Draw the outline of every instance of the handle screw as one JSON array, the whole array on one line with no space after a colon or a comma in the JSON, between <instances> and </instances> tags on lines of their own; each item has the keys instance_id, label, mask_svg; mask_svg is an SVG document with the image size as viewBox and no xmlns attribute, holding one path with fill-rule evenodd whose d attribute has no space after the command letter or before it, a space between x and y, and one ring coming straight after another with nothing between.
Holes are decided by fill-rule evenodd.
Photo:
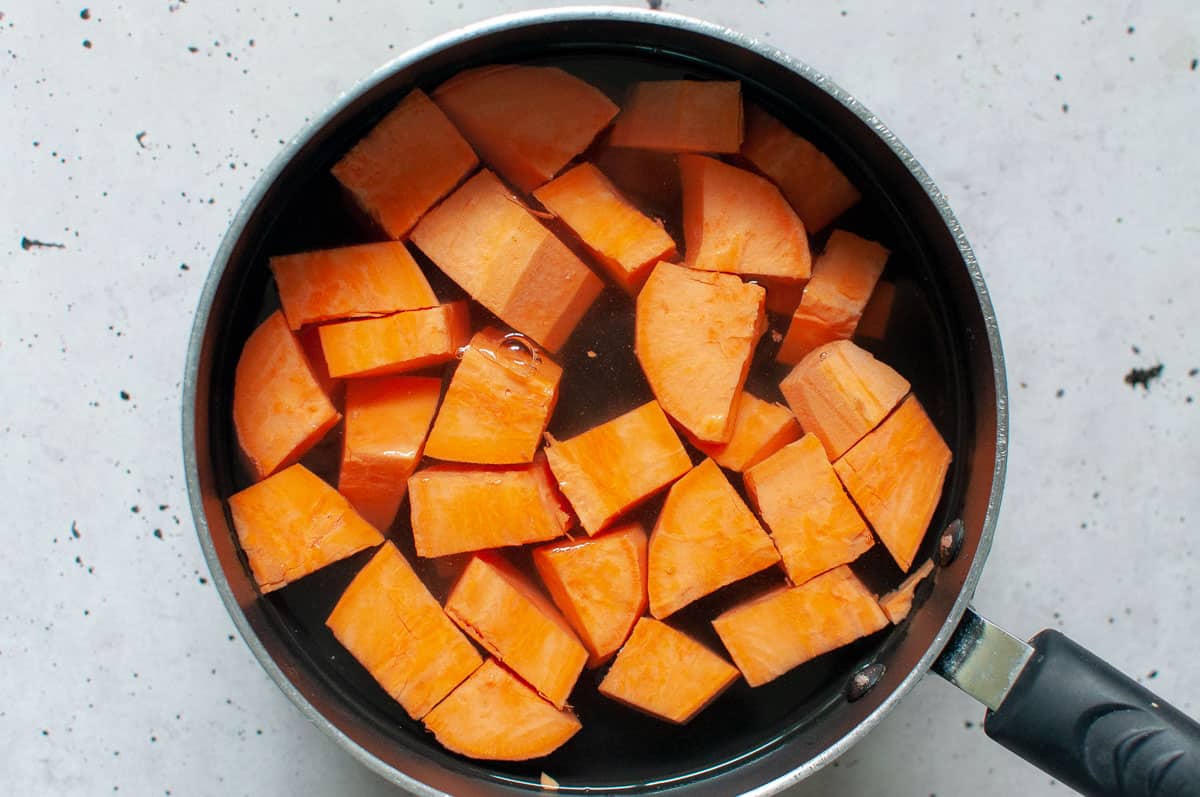
<instances>
[{"instance_id":1,"label":"handle screw","mask_svg":"<svg viewBox=\"0 0 1200 797\"><path fill-rule=\"evenodd\" d=\"M946 567L956 559L962 549L965 535L965 530L961 519L956 519L946 527L939 540L935 557L937 564L942 567Z\"/></svg>"},{"instance_id":2,"label":"handle screw","mask_svg":"<svg viewBox=\"0 0 1200 797\"><path fill-rule=\"evenodd\" d=\"M847 685L846 696L849 702L854 702L863 697L877 685L886 672L886 667L883 663L877 662L863 667L852 676Z\"/></svg>"}]
</instances>

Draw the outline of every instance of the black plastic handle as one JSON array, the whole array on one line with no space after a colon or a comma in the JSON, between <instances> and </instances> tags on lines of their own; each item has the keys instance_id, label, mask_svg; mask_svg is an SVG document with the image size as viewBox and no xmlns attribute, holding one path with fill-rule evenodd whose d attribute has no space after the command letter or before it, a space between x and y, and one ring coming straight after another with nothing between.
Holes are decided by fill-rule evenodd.
<instances>
[{"instance_id":1,"label":"black plastic handle","mask_svg":"<svg viewBox=\"0 0 1200 797\"><path fill-rule=\"evenodd\" d=\"M1195 797L1200 794L1200 724L1055 630L1046 630L1029 641L1035 651L997 710L988 712L984 726L989 736L1067 785L1087 795L1120 795L1124 797Z\"/></svg>"}]
</instances>

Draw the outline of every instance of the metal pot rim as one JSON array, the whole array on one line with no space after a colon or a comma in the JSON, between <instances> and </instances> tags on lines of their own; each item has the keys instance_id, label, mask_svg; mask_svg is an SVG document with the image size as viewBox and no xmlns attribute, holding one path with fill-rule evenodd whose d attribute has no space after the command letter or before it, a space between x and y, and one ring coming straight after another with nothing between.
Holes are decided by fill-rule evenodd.
<instances>
[{"instance_id":1,"label":"metal pot rim","mask_svg":"<svg viewBox=\"0 0 1200 797\"><path fill-rule=\"evenodd\" d=\"M393 58L345 92L301 130L268 165L243 202L218 249L201 294L189 340L183 384L182 428L184 469L194 523L216 589L240 633L265 671L305 717L376 774L420 797L439 797L442 793L387 764L355 741L315 708L276 663L251 626L227 580L212 541L204 508L195 438L200 356L217 288L246 225L276 179L310 139L362 95L389 79L392 75L460 42L534 24L602 21L670 27L733 44L784 67L819 87L870 127L923 188L955 242L973 286L983 318L992 362L996 403L996 452L990 492L977 549L960 592L942 625L918 663L872 713L834 744L784 775L746 793L756 797L776 794L808 777L858 743L924 677L956 629L974 594L994 536L1006 468L1008 433L1008 404L1005 370L997 320L976 258L946 199L920 163L883 122L854 97L823 74L774 47L724 27L682 15L644 9L602 6L580 6L571 8L527 11L490 18L444 34Z\"/></svg>"}]
</instances>

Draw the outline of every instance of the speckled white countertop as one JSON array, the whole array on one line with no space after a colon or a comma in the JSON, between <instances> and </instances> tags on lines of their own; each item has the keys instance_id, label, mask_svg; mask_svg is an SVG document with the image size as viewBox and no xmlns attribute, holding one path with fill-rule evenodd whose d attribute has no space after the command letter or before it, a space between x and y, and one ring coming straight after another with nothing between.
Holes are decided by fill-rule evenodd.
<instances>
[{"instance_id":1,"label":"speckled white countertop","mask_svg":"<svg viewBox=\"0 0 1200 797\"><path fill-rule=\"evenodd\" d=\"M0 790L10 794L256 795L395 793L302 719L248 653L209 582L186 504L179 439L180 383L190 319L211 257L242 196L282 144L356 79L411 45L470 21L545 2L396 2L392 0L77 0L0 0L0 169L0 484L4 506L0 622L0 735L6 743ZM975 605L1021 636L1057 625L1192 714L1200 713L1198 598L1200 497L1200 260L1200 160L1196 148L1200 87L1200 6L1186 0L1149 3L1021 2L1002 12L982 4L667 0L664 7L758 35L831 75L889 123L946 191L979 255L1000 320L1010 377L1012 429L1008 484L996 542ZM865 741L795 794L1048 796L1066 791L990 742L979 729L980 707L931 677ZM1131 367L1164 365L1148 391L1123 382Z\"/></svg>"}]
</instances>

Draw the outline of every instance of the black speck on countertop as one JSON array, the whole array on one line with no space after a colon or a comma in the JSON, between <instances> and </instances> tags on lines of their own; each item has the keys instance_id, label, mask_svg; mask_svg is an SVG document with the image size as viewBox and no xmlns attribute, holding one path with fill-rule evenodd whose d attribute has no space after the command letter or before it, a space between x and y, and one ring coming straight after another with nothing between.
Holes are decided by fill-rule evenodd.
<instances>
[{"instance_id":1,"label":"black speck on countertop","mask_svg":"<svg viewBox=\"0 0 1200 797\"><path fill-rule=\"evenodd\" d=\"M131 395L125 390L121 390L119 393L120 397L123 401L128 401L131 399Z\"/></svg>"},{"instance_id":2,"label":"black speck on countertop","mask_svg":"<svg viewBox=\"0 0 1200 797\"><path fill-rule=\"evenodd\" d=\"M1132 24L1127 27L1127 35L1131 35L1135 33L1135 28Z\"/></svg>"},{"instance_id":3,"label":"black speck on countertop","mask_svg":"<svg viewBox=\"0 0 1200 797\"><path fill-rule=\"evenodd\" d=\"M152 533L155 538L159 539L163 539L163 534L161 529L155 528Z\"/></svg>"},{"instance_id":4,"label":"black speck on countertop","mask_svg":"<svg viewBox=\"0 0 1200 797\"><path fill-rule=\"evenodd\" d=\"M1056 398L1061 398L1065 395L1065 391L1063 388L1059 388L1056 392Z\"/></svg>"},{"instance_id":5,"label":"black speck on countertop","mask_svg":"<svg viewBox=\"0 0 1200 797\"><path fill-rule=\"evenodd\" d=\"M1139 386L1148 391L1152 381L1159 378L1164 370L1164 366L1161 362L1153 366L1145 368L1134 367L1124 376L1124 382L1134 388Z\"/></svg>"},{"instance_id":6,"label":"black speck on countertop","mask_svg":"<svg viewBox=\"0 0 1200 797\"><path fill-rule=\"evenodd\" d=\"M1069 104L1065 103L1061 104L1061 109L1063 113L1067 113L1069 110Z\"/></svg>"},{"instance_id":7,"label":"black speck on countertop","mask_svg":"<svg viewBox=\"0 0 1200 797\"><path fill-rule=\"evenodd\" d=\"M72 536L77 539L81 537L81 533L78 529L76 521L72 521L70 529Z\"/></svg>"},{"instance_id":8,"label":"black speck on countertop","mask_svg":"<svg viewBox=\"0 0 1200 797\"><path fill-rule=\"evenodd\" d=\"M82 46L86 49L91 49L93 45L89 39L84 39L82 42Z\"/></svg>"},{"instance_id":9,"label":"black speck on countertop","mask_svg":"<svg viewBox=\"0 0 1200 797\"><path fill-rule=\"evenodd\" d=\"M1191 368L1188 372L1188 377L1194 377L1200 374L1200 368Z\"/></svg>"},{"instance_id":10,"label":"black speck on countertop","mask_svg":"<svg viewBox=\"0 0 1200 797\"><path fill-rule=\"evenodd\" d=\"M1137 345L1132 345L1131 348L1133 354L1140 354L1140 349Z\"/></svg>"},{"instance_id":11,"label":"black speck on countertop","mask_svg":"<svg viewBox=\"0 0 1200 797\"><path fill-rule=\"evenodd\" d=\"M147 132L143 130L135 134L135 138L140 148L145 148L146 146L144 139L146 138Z\"/></svg>"},{"instance_id":12,"label":"black speck on countertop","mask_svg":"<svg viewBox=\"0 0 1200 797\"><path fill-rule=\"evenodd\" d=\"M89 8L83 8L80 12L80 18L83 20L89 20L91 16Z\"/></svg>"},{"instance_id":13,"label":"black speck on countertop","mask_svg":"<svg viewBox=\"0 0 1200 797\"><path fill-rule=\"evenodd\" d=\"M139 514L140 512L140 506L135 504L130 507L130 509L131 513L135 514Z\"/></svg>"},{"instance_id":14,"label":"black speck on countertop","mask_svg":"<svg viewBox=\"0 0 1200 797\"><path fill-rule=\"evenodd\" d=\"M66 248L64 244L56 242L51 242L43 241L22 236L20 243L22 250L28 251L35 248L57 248L61 249Z\"/></svg>"},{"instance_id":15,"label":"black speck on countertop","mask_svg":"<svg viewBox=\"0 0 1200 797\"><path fill-rule=\"evenodd\" d=\"M1197 71L1200 67L1200 59L1193 58L1191 62L1190 67L1191 71Z\"/></svg>"},{"instance_id":16,"label":"black speck on countertop","mask_svg":"<svg viewBox=\"0 0 1200 797\"><path fill-rule=\"evenodd\" d=\"M1057 81L1061 82L1062 80L1062 75L1059 73L1055 73L1054 78Z\"/></svg>"},{"instance_id":17,"label":"black speck on countertop","mask_svg":"<svg viewBox=\"0 0 1200 797\"><path fill-rule=\"evenodd\" d=\"M1157 678L1158 674L1158 669L1153 669L1146 675L1147 679L1153 679Z\"/></svg>"},{"instance_id":18,"label":"black speck on countertop","mask_svg":"<svg viewBox=\"0 0 1200 797\"><path fill-rule=\"evenodd\" d=\"M662 0L647 0L647 5L649 9L654 10L660 10L662 6Z\"/></svg>"}]
</instances>

